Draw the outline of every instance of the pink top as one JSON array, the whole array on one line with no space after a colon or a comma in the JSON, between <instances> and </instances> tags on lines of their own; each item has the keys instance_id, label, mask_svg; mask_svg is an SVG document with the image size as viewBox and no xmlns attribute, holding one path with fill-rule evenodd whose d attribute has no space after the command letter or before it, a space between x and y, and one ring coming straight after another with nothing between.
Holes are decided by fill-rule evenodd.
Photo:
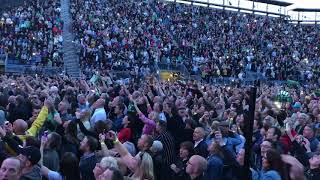
<instances>
[{"instance_id":1,"label":"pink top","mask_svg":"<svg viewBox=\"0 0 320 180\"><path fill-rule=\"evenodd\" d=\"M155 121L152 120L146 117L143 113L139 113L139 117L140 119L144 124L143 131L142 129L142 134L152 135L153 132L156 127L156 125Z\"/></svg>"}]
</instances>

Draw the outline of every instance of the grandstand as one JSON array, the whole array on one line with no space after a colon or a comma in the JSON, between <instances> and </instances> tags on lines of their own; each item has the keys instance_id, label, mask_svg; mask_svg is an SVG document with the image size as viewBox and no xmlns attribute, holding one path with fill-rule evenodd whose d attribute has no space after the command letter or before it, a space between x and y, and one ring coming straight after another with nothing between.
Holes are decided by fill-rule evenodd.
<instances>
[{"instance_id":1,"label":"grandstand","mask_svg":"<svg viewBox=\"0 0 320 180\"><path fill-rule=\"evenodd\" d=\"M305 67L306 62L315 67L319 66L315 62L318 58L318 46L313 46L314 50L301 57L296 58L305 60L291 67L291 63L279 60L278 67L269 67L265 65L280 58L288 59L288 55L278 53L280 43L285 39L291 39L289 43L296 43L295 47L307 43L314 45L318 43L318 34L313 33L319 31L317 9L298 8L296 2L290 1L264 0L222 0L218 1L204 0L169 0L161 2L163 8L169 8L165 12L169 16L165 17L160 11L155 9L158 5L154 0L147 3L140 2L143 8L147 7L154 8L148 13L160 13L159 16L169 22L160 22L168 28L178 28L178 32L170 32L160 28L168 37L164 36L144 43L153 43L147 52L146 47L142 47L144 56L137 55L137 39L140 44L142 40L135 38L138 26L125 27L119 23L119 30L124 32L127 39L133 41L129 51L127 47L120 47L120 51L116 51L114 47L108 48L104 43L112 33L112 29L106 27L111 19L98 13L90 12L91 8L96 8L99 12L110 13L111 9L120 10L121 2L131 6L133 2L129 1L110 2L96 1L108 10L99 9L81 1L62 1L62 5L59 3L57 8L69 8L72 16L74 35L65 33L68 29L61 27L65 31L61 35L61 40L65 39L64 43L68 41L67 46L58 45L56 51L59 64L52 66L52 61L48 62L34 52L27 64L14 56L6 56L6 73L20 73L32 66L37 65L40 59L44 62L41 66L51 69L50 72L55 72L71 74L75 77L79 77L80 71L85 72L86 67L101 69L110 69L115 71L138 68L138 72L142 65L152 69L162 77L161 73L180 72L184 78L212 80L221 77L227 81L234 78L239 79L239 72L242 79L253 81L259 78L273 80L280 80L291 79L303 81L310 71L309 69L297 69L298 65ZM238 45L231 45L230 39L222 45L223 37L211 34L218 32L222 26L224 33L238 33L242 31L240 35L233 37L243 43L240 37L247 36L252 32L246 33L242 30L258 31L258 35L251 40L254 44L242 44L243 48L241 52ZM84 22L77 19L81 10L96 17L104 17L103 27L98 27L99 20L95 19L95 24L89 30ZM185 21L178 24L186 30L172 24L170 17L181 18ZM295 50L288 44L283 48L289 48L287 53L295 58ZM206 32L197 30L209 26L192 22L203 21L210 25ZM64 9L60 15L66 23L69 17ZM293 42L294 37L309 36L310 40L303 39ZM257 38L261 33L266 34L264 40L259 42ZM205 37L209 39L204 47L200 39ZM222 52L220 48L227 48L235 53ZM128 15L121 15L117 21L126 19ZM307 29L311 27L311 31L301 32L298 28ZM261 27L257 26L260 21L268 23ZM75 9L80 4L87 9ZM311 22L315 24L311 26L301 24ZM275 31L280 40L271 34ZM209 21L220 24L217 27ZM230 23L235 22L238 23L237 27ZM239 28L230 32L229 28ZM61 65L62 58L67 63ZM224 18L223 22L219 20L219 16ZM141 14L135 14L146 20ZM158 44L158 51L153 44ZM86 32L76 28L82 27ZM115 41L122 40L118 36ZM313 19L309 16L314 12ZM215 41L218 45L210 44ZM151 26L158 26L158 24L151 24ZM255 61L248 61L248 57ZM264 56L266 60L260 61ZM157 35L150 32L151 36ZM277 52L279 57L274 57ZM80 63L80 68L75 65ZM247 27L241 27L246 23ZM290 23L298 23L298 26ZM264 32L266 25L268 30ZM212 13L217 14L212 17ZM243 49L247 49L245 54ZM126 62L128 57L130 61ZM170 38L166 40L162 38Z\"/></svg>"}]
</instances>

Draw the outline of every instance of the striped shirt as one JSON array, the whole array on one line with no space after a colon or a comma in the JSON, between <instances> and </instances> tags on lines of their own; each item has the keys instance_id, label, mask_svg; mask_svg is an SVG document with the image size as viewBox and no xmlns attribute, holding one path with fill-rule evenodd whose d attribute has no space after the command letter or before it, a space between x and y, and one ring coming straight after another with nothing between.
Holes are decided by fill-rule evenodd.
<instances>
[{"instance_id":1,"label":"striped shirt","mask_svg":"<svg viewBox=\"0 0 320 180\"><path fill-rule=\"evenodd\" d=\"M164 132L163 132L154 139L161 141L162 145L163 143L163 149L164 161L166 165L170 165L175 162L175 155L176 157L175 150L175 143L173 138L171 134L167 131L166 131Z\"/></svg>"}]
</instances>

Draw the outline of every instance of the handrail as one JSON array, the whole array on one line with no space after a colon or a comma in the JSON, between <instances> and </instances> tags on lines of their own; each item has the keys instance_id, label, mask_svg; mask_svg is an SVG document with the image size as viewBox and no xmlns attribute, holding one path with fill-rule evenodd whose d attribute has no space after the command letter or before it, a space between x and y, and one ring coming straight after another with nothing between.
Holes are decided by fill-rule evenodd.
<instances>
[{"instance_id":1,"label":"handrail","mask_svg":"<svg viewBox=\"0 0 320 180\"><path fill-rule=\"evenodd\" d=\"M275 15L285 17L290 17L287 15L279 13L271 12L260 10L251 9L247 8L239 7L227 5L219 4L211 2L206 2L194 0L179 0L181 3L181 1L190 2L192 6L193 4L194 3L198 4L207 5L208 7L211 6L216 6L225 8L236 9L240 11L241 10L254 12L270 14L271 15ZM176 0L172 2L176 3L180 3L178 2L176 2Z\"/></svg>"},{"instance_id":2,"label":"handrail","mask_svg":"<svg viewBox=\"0 0 320 180\"><path fill-rule=\"evenodd\" d=\"M61 73L63 69L59 67L44 67L28 65L14 64L10 64L6 63L5 69L5 73L25 74L41 74L54 75L58 73Z\"/></svg>"}]
</instances>

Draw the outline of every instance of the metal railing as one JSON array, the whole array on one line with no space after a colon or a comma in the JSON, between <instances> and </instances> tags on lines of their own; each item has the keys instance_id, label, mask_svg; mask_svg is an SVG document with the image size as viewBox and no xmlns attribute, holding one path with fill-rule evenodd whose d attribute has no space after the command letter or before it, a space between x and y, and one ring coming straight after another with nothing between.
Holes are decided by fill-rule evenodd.
<instances>
[{"instance_id":1,"label":"metal railing","mask_svg":"<svg viewBox=\"0 0 320 180\"><path fill-rule=\"evenodd\" d=\"M7 63L5 66L5 73L8 74L39 74L46 75L50 76L62 73L63 72L63 68L57 67L44 67L28 65L10 64Z\"/></svg>"},{"instance_id":2,"label":"metal railing","mask_svg":"<svg viewBox=\"0 0 320 180\"><path fill-rule=\"evenodd\" d=\"M158 63L157 66L159 70L176 71L180 72L185 78L189 78L190 74L187 69L185 65L180 63Z\"/></svg>"}]
</instances>

